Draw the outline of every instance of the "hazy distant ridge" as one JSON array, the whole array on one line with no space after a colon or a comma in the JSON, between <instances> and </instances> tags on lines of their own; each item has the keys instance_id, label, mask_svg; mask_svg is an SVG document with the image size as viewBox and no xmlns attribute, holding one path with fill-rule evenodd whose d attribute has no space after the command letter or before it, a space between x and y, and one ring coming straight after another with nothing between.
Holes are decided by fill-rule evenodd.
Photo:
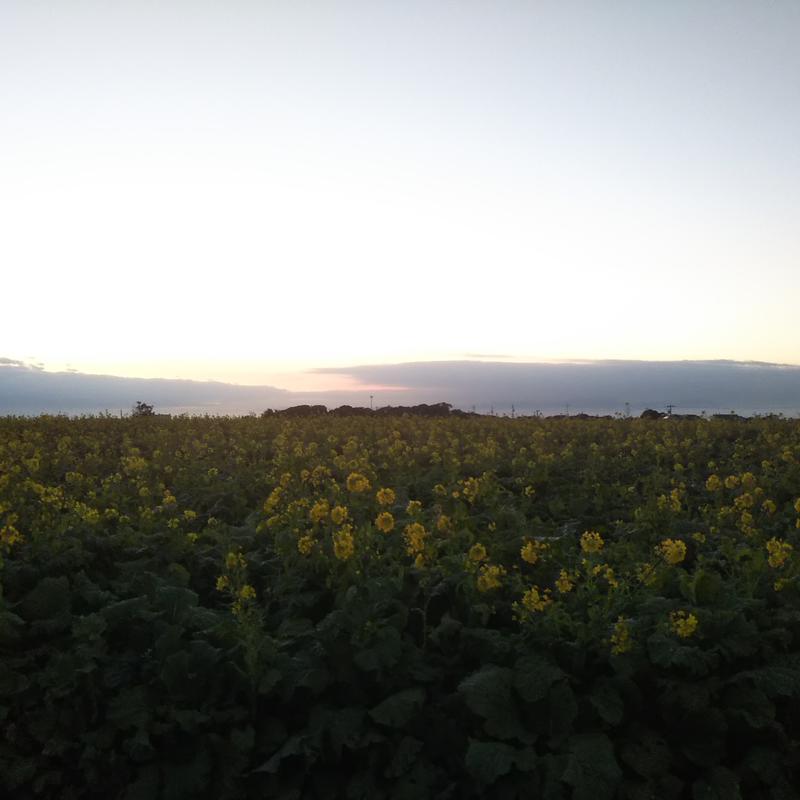
<instances>
[{"instance_id":1,"label":"hazy distant ridge","mask_svg":"<svg viewBox=\"0 0 800 800\"><path fill-rule=\"evenodd\" d=\"M601 361L558 363L504 363L484 361L428 362L357 366L339 369L320 369L315 372L352 376L364 385L398 387L393 389L325 392L293 392L270 386L244 386L220 382L116 377L72 372L50 372L9 359L0 359L0 414L128 412L136 400L143 400L161 411L234 414L283 408L303 403L325 404L330 407L346 404L367 406L372 393L375 405L448 402L457 408L506 413L513 404L518 413L565 411L568 405L572 412L611 413L624 410L628 402L633 413L646 407L663 408L670 402L679 410L737 411L743 413L776 411L792 415L800 415L800 367L757 362L703 361L648 362L644 361Z\"/></svg>"}]
</instances>

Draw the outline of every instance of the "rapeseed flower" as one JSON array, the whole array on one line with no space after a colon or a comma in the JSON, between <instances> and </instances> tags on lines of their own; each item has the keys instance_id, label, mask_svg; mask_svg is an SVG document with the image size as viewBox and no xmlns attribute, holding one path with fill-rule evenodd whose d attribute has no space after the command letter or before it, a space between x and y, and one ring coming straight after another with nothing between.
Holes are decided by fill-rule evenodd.
<instances>
[{"instance_id":1,"label":"rapeseed flower","mask_svg":"<svg viewBox=\"0 0 800 800\"><path fill-rule=\"evenodd\" d=\"M682 610L670 612L670 625L672 630L681 638L689 638L696 632L698 625L698 619L694 614Z\"/></svg>"},{"instance_id":2,"label":"rapeseed flower","mask_svg":"<svg viewBox=\"0 0 800 800\"><path fill-rule=\"evenodd\" d=\"M385 511L378 514L375 520L375 527L382 532L387 534L393 530L395 523L393 515L389 511Z\"/></svg>"},{"instance_id":3,"label":"rapeseed flower","mask_svg":"<svg viewBox=\"0 0 800 800\"><path fill-rule=\"evenodd\" d=\"M768 560L769 565L774 568L780 568L791 556L793 549L792 545L785 541L773 537L765 545L769 555Z\"/></svg>"},{"instance_id":4,"label":"rapeseed flower","mask_svg":"<svg viewBox=\"0 0 800 800\"><path fill-rule=\"evenodd\" d=\"M305 556L309 555L313 549L314 539L309 535L304 535L297 540L297 549L299 553Z\"/></svg>"},{"instance_id":5,"label":"rapeseed flower","mask_svg":"<svg viewBox=\"0 0 800 800\"><path fill-rule=\"evenodd\" d=\"M313 523L319 523L327 517L330 511L330 509L328 501L323 499L316 502L312 507L309 513L309 516Z\"/></svg>"},{"instance_id":6,"label":"rapeseed flower","mask_svg":"<svg viewBox=\"0 0 800 800\"><path fill-rule=\"evenodd\" d=\"M610 640L612 654L618 655L629 651L632 646L629 623L623 616L619 616L614 626Z\"/></svg>"},{"instance_id":7,"label":"rapeseed flower","mask_svg":"<svg viewBox=\"0 0 800 800\"><path fill-rule=\"evenodd\" d=\"M520 551L520 555L523 560L532 565L537 563L543 553L547 549L547 545L543 543L532 541L527 541L522 547Z\"/></svg>"},{"instance_id":8,"label":"rapeseed flower","mask_svg":"<svg viewBox=\"0 0 800 800\"><path fill-rule=\"evenodd\" d=\"M422 523L415 522L407 525L404 530L404 536L406 544L406 551L408 555L416 555L420 553L424 550L425 540L428 534Z\"/></svg>"},{"instance_id":9,"label":"rapeseed flower","mask_svg":"<svg viewBox=\"0 0 800 800\"><path fill-rule=\"evenodd\" d=\"M532 612L542 612L552 601L550 595L550 589L540 590L538 586L533 586L523 594L521 603L526 610Z\"/></svg>"},{"instance_id":10,"label":"rapeseed flower","mask_svg":"<svg viewBox=\"0 0 800 800\"><path fill-rule=\"evenodd\" d=\"M478 563L484 560L488 557L486 549L484 545L480 543L477 543L472 546L468 552L468 560L474 563Z\"/></svg>"},{"instance_id":11,"label":"rapeseed flower","mask_svg":"<svg viewBox=\"0 0 800 800\"><path fill-rule=\"evenodd\" d=\"M348 476L346 482L347 490L353 493L359 493L367 491L370 487L370 483L367 477L362 474L355 472L351 472Z\"/></svg>"},{"instance_id":12,"label":"rapeseed flower","mask_svg":"<svg viewBox=\"0 0 800 800\"><path fill-rule=\"evenodd\" d=\"M343 524L346 520L348 516L348 509L344 506L338 505L333 507L330 513L330 517L333 523L339 525Z\"/></svg>"},{"instance_id":13,"label":"rapeseed flower","mask_svg":"<svg viewBox=\"0 0 800 800\"><path fill-rule=\"evenodd\" d=\"M682 540L665 539L657 547L658 554L662 557L665 562L671 565L676 565L680 563L685 559L687 552L686 544Z\"/></svg>"},{"instance_id":14,"label":"rapeseed flower","mask_svg":"<svg viewBox=\"0 0 800 800\"><path fill-rule=\"evenodd\" d=\"M601 551L604 545L604 541L599 533L590 531L587 531L582 534L580 541L581 550L586 553L596 553Z\"/></svg>"},{"instance_id":15,"label":"rapeseed flower","mask_svg":"<svg viewBox=\"0 0 800 800\"><path fill-rule=\"evenodd\" d=\"M376 494L377 503L382 506L387 506L391 505L395 502L396 498L394 490L390 488L381 488Z\"/></svg>"},{"instance_id":16,"label":"rapeseed flower","mask_svg":"<svg viewBox=\"0 0 800 800\"><path fill-rule=\"evenodd\" d=\"M555 585L559 592L563 594L568 593L574 588L577 576L563 569L562 568L558 577L555 582Z\"/></svg>"},{"instance_id":17,"label":"rapeseed flower","mask_svg":"<svg viewBox=\"0 0 800 800\"><path fill-rule=\"evenodd\" d=\"M497 565L482 565L479 572L476 583L478 591L482 593L501 587L501 578L505 573L505 569Z\"/></svg>"},{"instance_id":18,"label":"rapeseed flower","mask_svg":"<svg viewBox=\"0 0 800 800\"><path fill-rule=\"evenodd\" d=\"M333 534L333 544L334 554L337 559L341 561L345 561L352 557L355 549L354 544L354 538L352 532L352 526L346 525Z\"/></svg>"}]
</instances>

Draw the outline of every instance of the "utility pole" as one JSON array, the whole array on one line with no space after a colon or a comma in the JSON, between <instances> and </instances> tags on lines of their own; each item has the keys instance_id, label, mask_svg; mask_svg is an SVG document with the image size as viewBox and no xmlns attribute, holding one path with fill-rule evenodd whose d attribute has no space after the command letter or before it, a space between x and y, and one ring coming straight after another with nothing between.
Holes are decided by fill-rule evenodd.
<instances>
[{"instance_id":1,"label":"utility pole","mask_svg":"<svg viewBox=\"0 0 800 800\"><path fill-rule=\"evenodd\" d=\"M370 394L370 409L372 412L373 408L373 396L374 395Z\"/></svg>"}]
</instances>

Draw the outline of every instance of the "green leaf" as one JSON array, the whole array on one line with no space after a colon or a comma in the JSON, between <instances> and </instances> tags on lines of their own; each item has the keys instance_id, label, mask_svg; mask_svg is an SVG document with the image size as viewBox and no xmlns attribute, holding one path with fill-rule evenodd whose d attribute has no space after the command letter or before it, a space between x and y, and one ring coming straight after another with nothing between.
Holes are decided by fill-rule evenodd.
<instances>
[{"instance_id":1,"label":"green leaf","mask_svg":"<svg viewBox=\"0 0 800 800\"><path fill-rule=\"evenodd\" d=\"M546 660L543 656L532 654L520 658L516 663L514 669L514 687L523 699L529 702L535 702L545 698L548 694L551 686L564 675L563 671L555 665Z\"/></svg>"},{"instance_id":2,"label":"green leaf","mask_svg":"<svg viewBox=\"0 0 800 800\"><path fill-rule=\"evenodd\" d=\"M458 691L464 695L468 707L476 714L485 719L492 719L512 711L511 696L511 690L514 674L511 669L494 665L487 665L463 680L458 687Z\"/></svg>"},{"instance_id":3,"label":"green leaf","mask_svg":"<svg viewBox=\"0 0 800 800\"><path fill-rule=\"evenodd\" d=\"M666 773L671 762L671 756L669 748L662 738L652 731L634 730L632 738L622 744L620 749L622 761L637 773L645 778L651 778Z\"/></svg>"},{"instance_id":4,"label":"green leaf","mask_svg":"<svg viewBox=\"0 0 800 800\"><path fill-rule=\"evenodd\" d=\"M275 773L279 770L282 760L292 756L304 754L304 737L296 735L291 737L265 762L253 770L254 773Z\"/></svg>"},{"instance_id":5,"label":"green leaf","mask_svg":"<svg viewBox=\"0 0 800 800\"><path fill-rule=\"evenodd\" d=\"M484 742L471 739L465 758L466 770L483 786L487 786L510 771L515 762L516 756L516 749L507 744L499 742Z\"/></svg>"},{"instance_id":6,"label":"green leaf","mask_svg":"<svg viewBox=\"0 0 800 800\"><path fill-rule=\"evenodd\" d=\"M426 694L422 688L417 687L401 691L389 697L369 711L370 717L378 723L390 728L399 728L405 725L417 712L425 702Z\"/></svg>"},{"instance_id":7,"label":"green leaf","mask_svg":"<svg viewBox=\"0 0 800 800\"><path fill-rule=\"evenodd\" d=\"M28 688L30 681L28 677L12 670L0 662L0 696L7 697L21 692Z\"/></svg>"},{"instance_id":8,"label":"green leaf","mask_svg":"<svg viewBox=\"0 0 800 800\"><path fill-rule=\"evenodd\" d=\"M618 725L622 719L624 714L624 703L618 691L611 681L605 680L601 680L595 686L589 696L590 702L604 721L611 725Z\"/></svg>"},{"instance_id":9,"label":"green leaf","mask_svg":"<svg viewBox=\"0 0 800 800\"><path fill-rule=\"evenodd\" d=\"M616 760L612 743L607 736L600 734L578 734L569 740L569 760L562 779L573 788L573 800L610 800L615 797L618 785L622 777L622 772Z\"/></svg>"},{"instance_id":10,"label":"green leaf","mask_svg":"<svg viewBox=\"0 0 800 800\"><path fill-rule=\"evenodd\" d=\"M558 747L563 740L572 732L572 727L578 713L578 707L574 692L566 681L560 681L551 690L548 702L550 722L550 747Z\"/></svg>"},{"instance_id":11,"label":"green leaf","mask_svg":"<svg viewBox=\"0 0 800 800\"><path fill-rule=\"evenodd\" d=\"M126 729L131 727L140 728L145 728L150 720L151 710L150 699L146 688L142 685L124 689L108 703L107 719L121 729Z\"/></svg>"},{"instance_id":12,"label":"green leaf","mask_svg":"<svg viewBox=\"0 0 800 800\"><path fill-rule=\"evenodd\" d=\"M735 773L723 766L713 766L707 779L701 779L694 782L692 786L692 800L742 800L739 780Z\"/></svg>"},{"instance_id":13,"label":"green leaf","mask_svg":"<svg viewBox=\"0 0 800 800\"><path fill-rule=\"evenodd\" d=\"M407 772L413 763L417 755L423 749L423 742L410 736L406 736L401 740L394 753L390 762L385 771L385 777L392 778L396 778Z\"/></svg>"},{"instance_id":14,"label":"green leaf","mask_svg":"<svg viewBox=\"0 0 800 800\"><path fill-rule=\"evenodd\" d=\"M42 579L20 602L19 607L20 615L27 621L45 620L61 616L69 613L71 601L69 582L66 576L60 576L56 578L48 577Z\"/></svg>"},{"instance_id":15,"label":"green leaf","mask_svg":"<svg viewBox=\"0 0 800 800\"><path fill-rule=\"evenodd\" d=\"M190 800L202 796L207 787L207 779L210 769L210 760L205 752L198 751L193 761L187 764L178 764L170 763L164 769L164 791L163 796L164 800Z\"/></svg>"}]
</instances>

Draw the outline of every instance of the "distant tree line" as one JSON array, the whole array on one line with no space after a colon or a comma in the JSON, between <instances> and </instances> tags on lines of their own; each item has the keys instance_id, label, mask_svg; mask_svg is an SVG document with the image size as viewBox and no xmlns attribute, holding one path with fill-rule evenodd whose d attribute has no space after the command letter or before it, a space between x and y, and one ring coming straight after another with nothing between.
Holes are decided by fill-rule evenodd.
<instances>
[{"instance_id":1,"label":"distant tree line","mask_svg":"<svg viewBox=\"0 0 800 800\"><path fill-rule=\"evenodd\" d=\"M340 417L345 416L376 416L380 417L405 415L427 417L459 417L480 416L474 413L453 409L451 404L444 402L432 404L420 404L409 406L389 406L373 409L348 405L344 405L328 410L325 405L299 405L280 410L267 409L262 413L262 417L277 416L283 416L295 418L302 418L328 416Z\"/></svg>"}]
</instances>

